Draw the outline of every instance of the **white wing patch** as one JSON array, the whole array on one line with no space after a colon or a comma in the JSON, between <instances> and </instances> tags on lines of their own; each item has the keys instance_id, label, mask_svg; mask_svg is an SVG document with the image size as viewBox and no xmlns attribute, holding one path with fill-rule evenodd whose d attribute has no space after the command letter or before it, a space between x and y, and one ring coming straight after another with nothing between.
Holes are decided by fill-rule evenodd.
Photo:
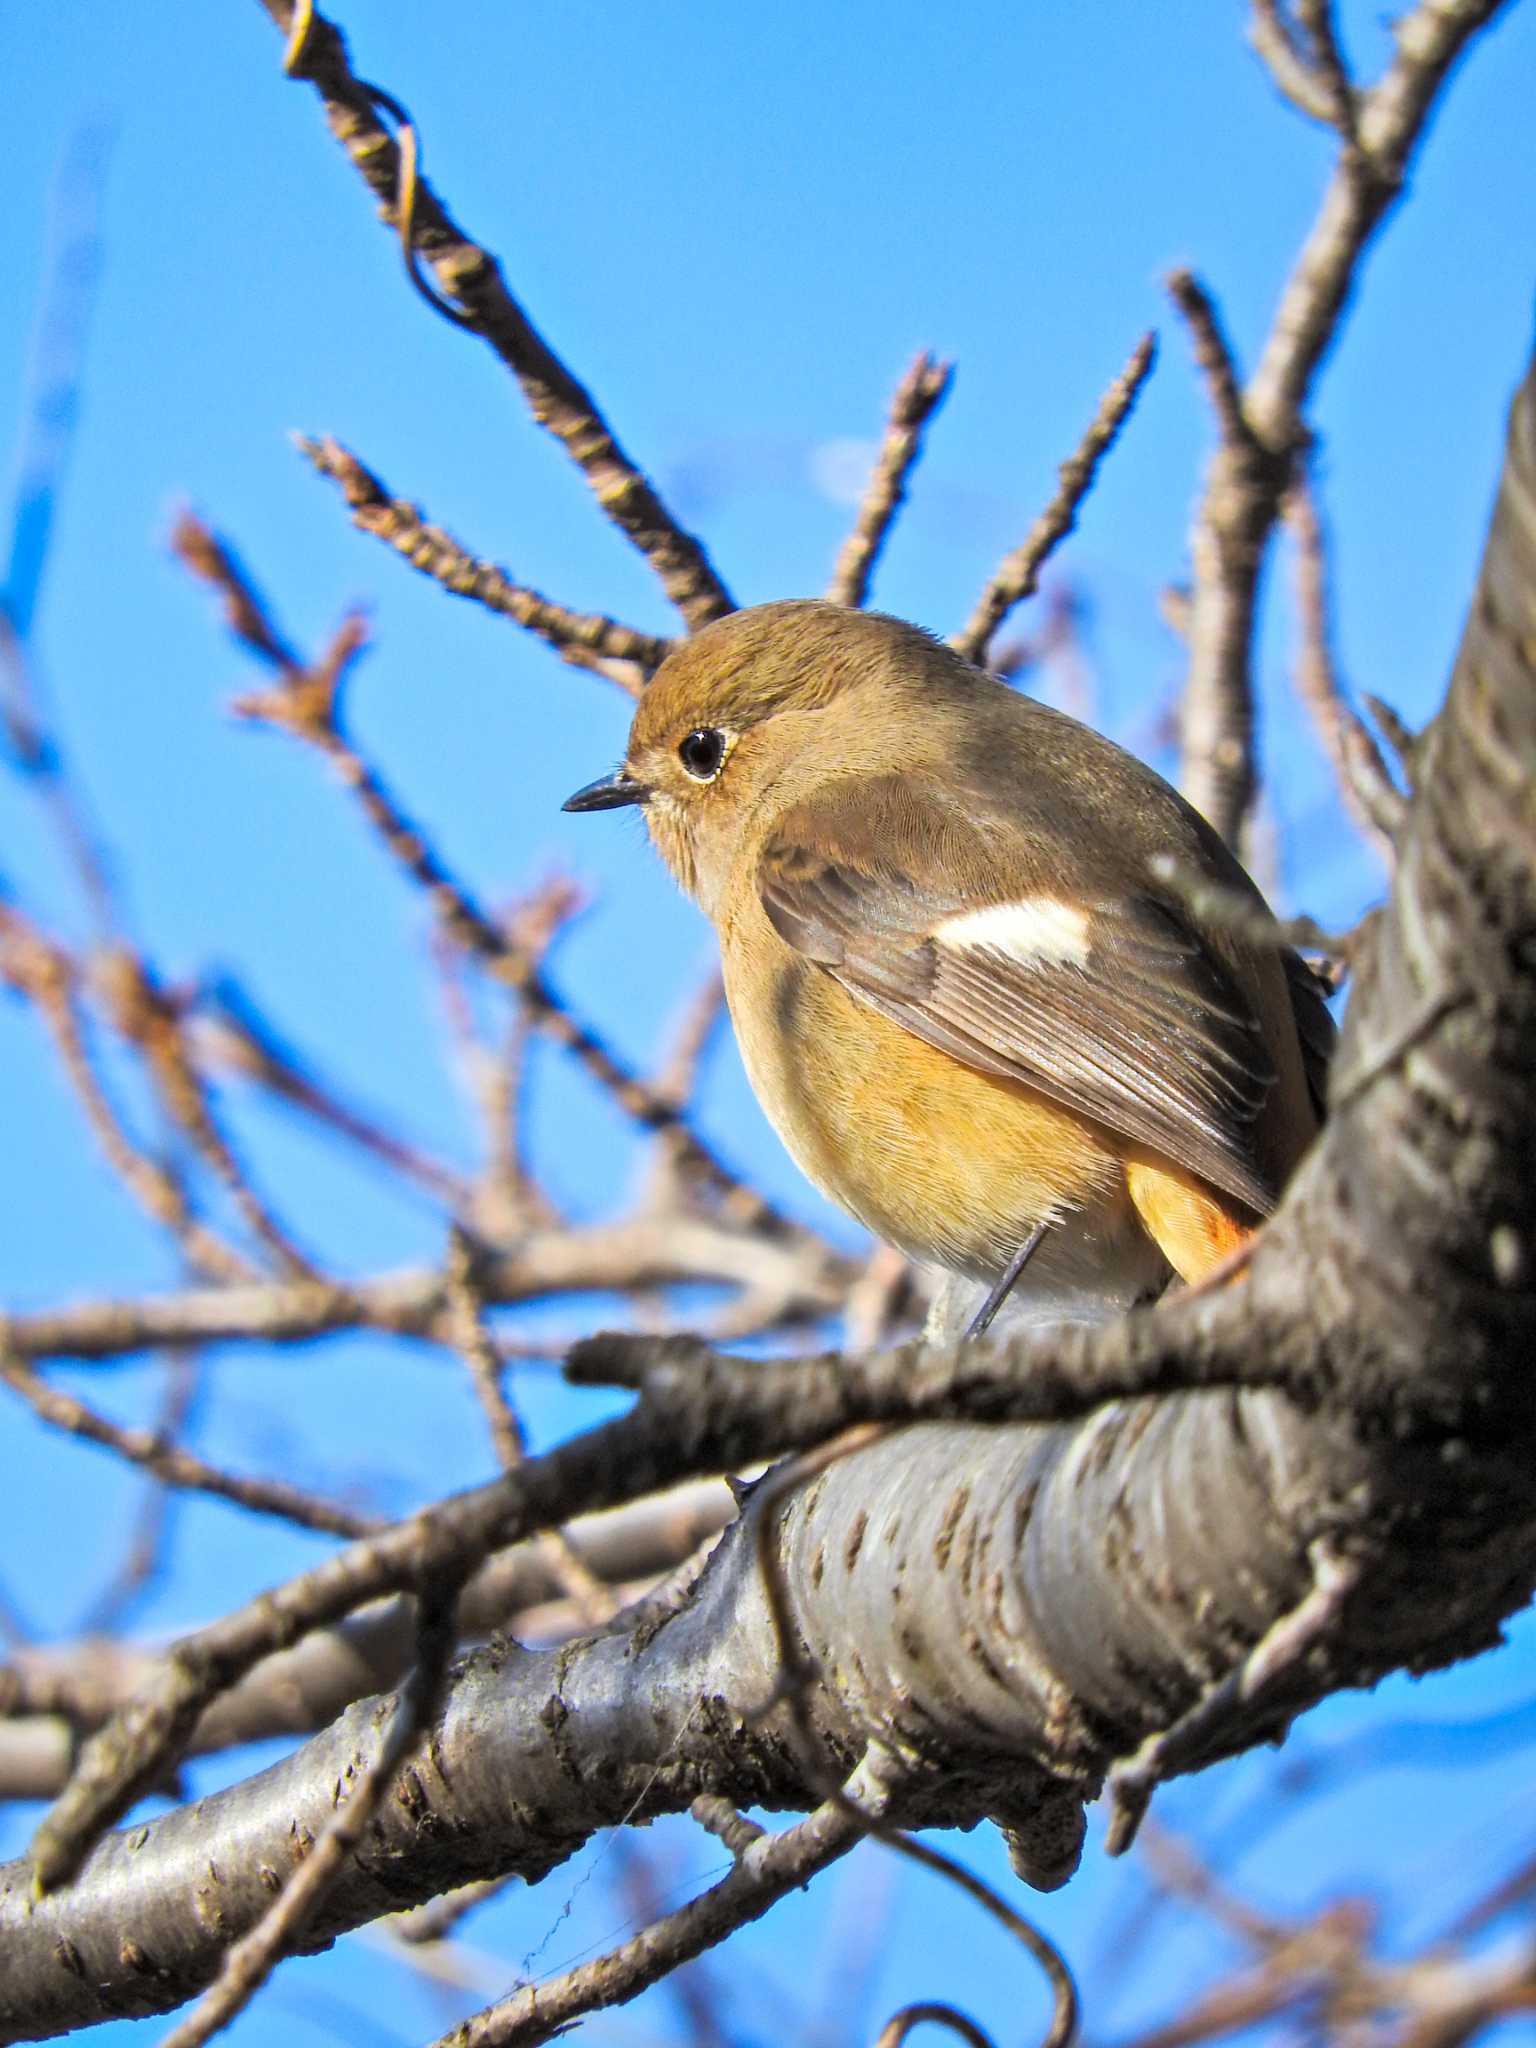
<instances>
[{"instance_id":1,"label":"white wing patch","mask_svg":"<svg viewBox=\"0 0 1536 2048\"><path fill-rule=\"evenodd\" d=\"M988 905L947 918L934 928L933 938L951 952L984 948L997 951L1025 965L1087 965L1090 951L1089 917L1085 910L1045 896Z\"/></svg>"}]
</instances>

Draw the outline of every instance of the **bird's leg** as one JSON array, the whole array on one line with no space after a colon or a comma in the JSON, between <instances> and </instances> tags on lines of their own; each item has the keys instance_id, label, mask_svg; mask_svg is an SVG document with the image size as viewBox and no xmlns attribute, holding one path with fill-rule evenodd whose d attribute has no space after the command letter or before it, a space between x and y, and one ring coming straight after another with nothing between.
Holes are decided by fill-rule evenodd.
<instances>
[{"instance_id":1,"label":"bird's leg","mask_svg":"<svg viewBox=\"0 0 1536 2048\"><path fill-rule=\"evenodd\" d=\"M1034 1226L1028 1234L972 1321L967 1332L967 1341L980 1337L986 1332L1031 1258L1043 1240L1049 1226L1043 1221Z\"/></svg>"}]
</instances>

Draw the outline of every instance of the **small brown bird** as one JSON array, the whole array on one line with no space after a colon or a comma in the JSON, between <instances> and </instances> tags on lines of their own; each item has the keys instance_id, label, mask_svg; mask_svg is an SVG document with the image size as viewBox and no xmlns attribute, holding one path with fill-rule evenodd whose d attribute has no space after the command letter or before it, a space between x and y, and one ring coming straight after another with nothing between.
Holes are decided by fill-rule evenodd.
<instances>
[{"instance_id":1,"label":"small brown bird","mask_svg":"<svg viewBox=\"0 0 1536 2048\"><path fill-rule=\"evenodd\" d=\"M658 851L718 929L729 1005L752 1087L790 1152L812 1181L885 1241L915 1259L992 1285L972 1331L983 1329L1028 1261L1031 1289L1062 1319L1101 1313L1211 1272L1263 1219L1318 1126L1333 1027L1318 984L1298 956L1201 917L1159 870L1159 859L1263 907L1257 890L1211 827L1151 769L1078 722L1016 693L916 627L878 614L798 600L744 610L706 628L667 658L639 702L622 768L574 794L567 811L641 805Z\"/></svg>"}]
</instances>

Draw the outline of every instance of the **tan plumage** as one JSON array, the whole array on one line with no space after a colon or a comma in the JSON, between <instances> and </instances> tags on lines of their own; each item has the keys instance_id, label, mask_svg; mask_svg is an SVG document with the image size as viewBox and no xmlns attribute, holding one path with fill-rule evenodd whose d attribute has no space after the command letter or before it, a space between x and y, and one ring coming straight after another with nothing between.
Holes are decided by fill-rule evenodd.
<instances>
[{"instance_id":1,"label":"tan plumage","mask_svg":"<svg viewBox=\"0 0 1536 2048\"><path fill-rule=\"evenodd\" d=\"M1020 696L902 621L804 601L742 611L704 630L663 664L638 707L622 771L571 800L573 809L640 801L658 849L719 930L729 1003L752 1086L806 1175L883 1238L919 1260L994 1281L1038 1223L1051 1225L1030 1276L1129 1299L1157 1290L1168 1272L1201 1278L1266 1214L1316 1128L1331 1025L1317 988L1295 956L1199 920L1154 869L1156 857L1260 901L1240 866L1202 820L1151 770L1078 723Z\"/></svg>"}]
</instances>

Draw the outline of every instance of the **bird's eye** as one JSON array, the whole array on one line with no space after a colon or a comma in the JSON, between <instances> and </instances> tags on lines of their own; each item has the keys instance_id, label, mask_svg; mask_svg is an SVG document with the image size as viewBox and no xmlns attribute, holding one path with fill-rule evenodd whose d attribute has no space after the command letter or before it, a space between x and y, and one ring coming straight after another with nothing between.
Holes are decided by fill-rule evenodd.
<instances>
[{"instance_id":1,"label":"bird's eye","mask_svg":"<svg viewBox=\"0 0 1536 2048\"><path fill-rule=\"evenodd\" d=\"M702 782L712 781L719 772L726 752L726 735L718 729L706 728L693 730L679 743L678 754L683 766L690 776Z\"/></svg>"}]
</instances>

